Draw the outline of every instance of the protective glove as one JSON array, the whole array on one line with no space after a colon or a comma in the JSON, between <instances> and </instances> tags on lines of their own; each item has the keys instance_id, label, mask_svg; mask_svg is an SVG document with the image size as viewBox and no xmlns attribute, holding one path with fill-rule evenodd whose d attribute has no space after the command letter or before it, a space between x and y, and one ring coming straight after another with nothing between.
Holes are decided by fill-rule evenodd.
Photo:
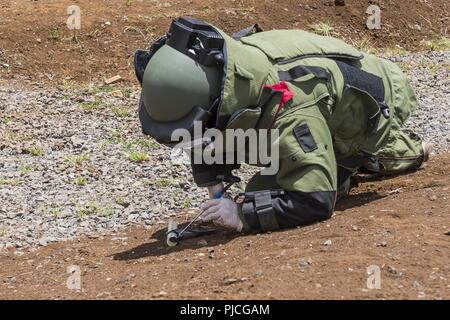
<instances>
[{"instance_id":1,"label":"protective glove","mask_svg":"<svg viewBox=\"0 0 450 320\"><path fill-rule=\"evenodd\" d=\"M215 199L217 194L220 192L222 192L224 190L224 186L223 183L220 183L215 185L207 187L210 199Z\"/></svg>"},{"instance_id":2,"label":"protective glove","mask_svg":"<svg viewBox=\"0 0 450 320\"><path fill-rule=\"evenodd\" d=\"M200 208L204 211L200 219L205 222L212 221L217 224L241 232L243 228L243 224L238 214L238 206L233 200L228 197L223 197L219 199L212 199L205 202Z\"/></svg>"}]
</instances>

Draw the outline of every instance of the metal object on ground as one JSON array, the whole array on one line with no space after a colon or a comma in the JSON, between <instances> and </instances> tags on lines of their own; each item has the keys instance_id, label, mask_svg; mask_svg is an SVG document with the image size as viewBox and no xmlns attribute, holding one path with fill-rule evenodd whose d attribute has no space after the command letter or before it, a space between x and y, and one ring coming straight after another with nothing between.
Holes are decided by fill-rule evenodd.
<instances>
[{"instance_id":1,"label":"metal object on ground","mask_svg":"<svg viewBox=\"0 0 450 320\"><path fill-rule=\"evenodd\" d=\"M199 225L192 228L187 229L187 227L182 229L178 227L177 223L173 221L170 221L168 226L167 237L167 244L169 247L173 247L177 245L182 240L194 238L207 235L214 233L217 229L210 227ZM191 221L190 225L193 222Z\"/></svg>"},{"instance_id":2,"label":"metal object on ground","mask_svg":"<svg viewBox=\"0 0 450 320\"><path fill-rule=\"evenodd\" d=\"M173 220L169 221L167 233L167 244L169 247L173 247L177 245L180 241L186 239L193 238L205 235L210 234L216 231L216 229L203 226L199 225L194 229L192 227L195 222L200 218L204 211L202 211L193 219L182 229L178 227L177 223ZM231 175L231 176L226 178L229 182L222 191L217 193L214 198L219 199L230 189L232 185L241 181L239 177L236 177Z\"/></svg>"}]
</instances>

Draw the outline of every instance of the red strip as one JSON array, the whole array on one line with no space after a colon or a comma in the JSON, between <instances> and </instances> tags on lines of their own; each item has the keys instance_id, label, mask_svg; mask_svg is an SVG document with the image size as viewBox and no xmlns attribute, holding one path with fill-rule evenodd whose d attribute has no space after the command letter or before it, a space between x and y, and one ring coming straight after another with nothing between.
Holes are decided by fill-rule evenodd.
<instances>
[{"instance_id":1,"label":"red strip","mask_svg":"<svg viewBox=\"0 0 450 320\"><path fill-rule=\"evenodd\" d=\"M282 93L281 100L278 107L271 125L270 124L269 130L271 129L278 115L287 102L288 102L292 99L294 95L290 90L286 82L282 81L278 83L273 85L265 85L264 88L269 88L275 91L281 92Z\"/></svg>"}]
</instances>

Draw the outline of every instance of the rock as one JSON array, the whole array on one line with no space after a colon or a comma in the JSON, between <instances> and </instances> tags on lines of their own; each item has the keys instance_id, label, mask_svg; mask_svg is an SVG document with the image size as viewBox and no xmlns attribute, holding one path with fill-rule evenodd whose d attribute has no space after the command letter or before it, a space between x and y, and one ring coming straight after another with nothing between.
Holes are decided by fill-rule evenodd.
<instances>
[{"instance_id":1,"label":"rock","mask_svg":"<svg viewBox=\"0 0 450 320\"><path fill-rule=\"evenodd\" d=\"M169 294L168 293L164 291L161 291L157 293L152 296L156 298L161 297L165 297Z\"/></svg>"},{"instance_id":2,"label":"rock","mask_svg":"<svg viewBox=\"0 0 450 320\"><path fill-rule=\"evenodd\" d=\"M215 250L211 248L208 248L208 257L209 259L213 259L215 256L214 254Z\"/></svg>"},{"instance_id":3,"label":"rock","mask_svg":"<svg viewBox=\"0 0 450 320\"><path fill-rule=\"evenodd\" d=\"M71 144L76 148L83 146L83 145L85 141L86 140L78 136L73 136L71 137L70 138Z\"/></svg>"},{"instance_id":4,"label":"rock","mask_svg":"<svg viewBox=\"0 0 450 320\"><path fill-rule=\"evenodd\" d=\"M336 6L344 6L346 5L345 0L335 0L334 2Z\"/></svg>"},{"instance_id":5,"label":"rock","mask_svg":"<svg viewBox=\"0 0 450 320\"><path fill-rule=\"evenodd\" d=\"M398 273L397 269L394 267L389 265L387 268L387 269L389 273L397 275Z\"/></svg>"},{"instance_id":6,"label":"rock","mask_svg":"<svg viewBox=\"0 0 450 320\"><path fill-rule=\"evenodd\" d=\"M201 246L205 246L209 243L205 240L204 239L200 240L197 242L197 245Z\"/></svg>"},{"instance_id":7,"label":"rock","mask_svg":"<svg viewBox=\"0 0 450 320\"><path fill-rule=\"evenodd\" d=\"M299 261L300 268L301 267L306 267L312 265L312 261L309 257L308 259L301 258Z\"/></svg>"},{"instance_id":8,"label":"rock","mask_svg":"<svg viewBox=\"0 0 450 320\"><path fill-rule=\"evenodd\" d=\"M127 275L125 279L125 281L129 281L136 277L136 274L135 273L131 273Z\"/></svg>"},{"instance_id":9,"label":"rock","mask_svg":"<svg viewBox=\"0 0 450 320\"><path fill-rule=\"evenodd\" d=\"M326 246L331 246L332 245L332 241L329 239L327 240L322 244Z\"/></svg>"},{"instance_id":10,"label":"rock","mask_svg":"<svg viewBox=\"0 0 450 320\"><path fill-rule=\"evenodd\" d=\"M387 247L387 242L386 241L382 241L382 242L376 244L377 247Z\"/></svg>"},{"instance_id":11,"label":"rock","mask_svg":"<svg viewBox=\"0 0 450 320\"><path fill-rule=\"evenodd\" d=\"M439 198L435 195L431 195L429 198L430 201L435 201Z\"/></svg>"},{"instance_id":12,"label":"rock","mask_svg":"<svg viewBox=\"0 0 450 320\"><path fill-rule=\"evenodd\" d=\"M224 285L230 285L238 282L240 280L236 278L226 278L224 281Z\"/></svg>"}]
</instances>

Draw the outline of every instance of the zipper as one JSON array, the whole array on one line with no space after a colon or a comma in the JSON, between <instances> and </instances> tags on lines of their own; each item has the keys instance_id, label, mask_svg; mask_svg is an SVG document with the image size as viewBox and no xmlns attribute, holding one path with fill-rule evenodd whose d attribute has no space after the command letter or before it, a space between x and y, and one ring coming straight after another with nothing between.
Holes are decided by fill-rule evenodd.
<instances>
[{"instance_id":1,"label":"zipper","mask_svg":"<svg viewBox=\"0 0 450 320\"><path fill-rule=\"evenodd\" d=\"M342 54L304 54L306 55L302 55L291 58L285 59L286 58L281 58L275 59L276 63L279 65L283 65L298 61L303 59L317 57L325 58L338 59L342 59L359 60L363 59L364 56L362 55L358 57L352 55Z\"/></svg>"}]
</instances>

